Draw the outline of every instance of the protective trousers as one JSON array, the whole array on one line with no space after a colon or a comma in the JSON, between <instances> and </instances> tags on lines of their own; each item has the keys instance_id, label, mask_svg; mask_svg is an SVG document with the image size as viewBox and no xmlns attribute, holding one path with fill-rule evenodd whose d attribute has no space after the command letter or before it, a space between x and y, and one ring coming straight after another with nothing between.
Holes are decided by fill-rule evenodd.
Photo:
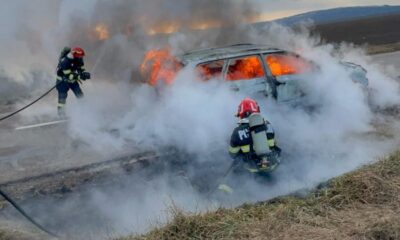
<instances>
[{"instance_id":1,"label":"protective trousers","mask_svg":"<svg viewBox=\"0 0 400 240\"><path fill-rule=\"evenodd\" d=\"M71 89L76 97L81 99L84 95L82 91L78 82L77 81L73 82L64 81L60 80L57 80L56 84L58 84L56 88L58 92L58 112L59 116L64 117L65 117L65 111L64 106L65 108L66 101L68 94L69 89Z\"/></svg>"}]
</instances>

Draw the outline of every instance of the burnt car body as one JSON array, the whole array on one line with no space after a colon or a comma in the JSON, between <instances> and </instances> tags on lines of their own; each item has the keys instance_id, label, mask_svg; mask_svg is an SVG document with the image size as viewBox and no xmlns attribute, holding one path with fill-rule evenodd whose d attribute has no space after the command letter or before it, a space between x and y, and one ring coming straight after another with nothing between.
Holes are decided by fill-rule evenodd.
<instances>
[{"instance_id":1,"label":"burnt car body","mask_svg":"<svg viewBox=\"0 0 400 240\"><path fill-rule=\"evenodd\" d=\"M165 82L172 83L171 79L162 79L167 76L170 78L175 76L175 74L170 74L169 68L174 72L183 67L190 65L195 67L201 79L205 81L216 78L226 80L234 91L241 91L249 94L260 93L274 98L279 102L288 102L295 101L305 95L302 86L302 80L319 71L318 64L303 58L298 54L264 45L246 44L236 44L225 47L212 48L196 50L185 53L179 56L174 56L174 62L171 62L171 57L166 61L157 63L157 68L162 69L158 73L150 72L153 77L151 85L156 82L154 76L156 76ZM356 64L348 62L340 62L354 82L367 86L368 82L365 69Z\"/></svg>"}]
</instances>

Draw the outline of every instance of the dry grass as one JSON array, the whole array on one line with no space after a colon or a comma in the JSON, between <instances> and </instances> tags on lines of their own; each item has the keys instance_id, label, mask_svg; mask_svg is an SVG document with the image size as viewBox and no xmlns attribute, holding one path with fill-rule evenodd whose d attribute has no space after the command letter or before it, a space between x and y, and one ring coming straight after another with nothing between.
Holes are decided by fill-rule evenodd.
<instances>
[{"instance_id":1,"label":"dry grass","mask_svg":"<svg viewBox=\"0 0 400 240\"><path fill-rule=\"evenodd\" d=\"M21 232L5 230L0 230L0 240L30 240L39 239L37 238L32 238L25 234L22 234Z\"/></svg>"},{"instance_id":2,"label":"dry grass","mask_svg":"<svg viewBox=\"0 0 400 240\"><path fill-rule=\"evenodd\" d=\"M367 227L369 228L367 229L369 230L364 233L363 234L365 238L370 239L378 239L393 240L400 239L400 216L399 211L395 216L391 215L383 218Z\"/></svg>"},{"instance_id":3,"label":"dry grass","mask_svg":"<svg viewBox=\"0 0 400 240\"><path fill-rule=\"evenodd\" d=\"M217 211L203 214L188 215L178 210L174 210L174 219L165 227L156 229L145 235L118 239L121 240L146 239L325 239L400 239L400 152L397 152L375 164L331 180L327 188L315 191L306 198L300 199L293 197L282 197L263 203L252 205L244 205L235 209L221 209Z\"/></svg>"},{"instance_id":4,"label":"dry grass","mask_svg":"<svg viewBox=\"0 0 400 240\"><path fill-rule=\"evenodd\" d=\"M0 240L5 240L9 239L6 237L6 233L5 233L1 231L0 232Z\"/></svg>"}]
</instances>

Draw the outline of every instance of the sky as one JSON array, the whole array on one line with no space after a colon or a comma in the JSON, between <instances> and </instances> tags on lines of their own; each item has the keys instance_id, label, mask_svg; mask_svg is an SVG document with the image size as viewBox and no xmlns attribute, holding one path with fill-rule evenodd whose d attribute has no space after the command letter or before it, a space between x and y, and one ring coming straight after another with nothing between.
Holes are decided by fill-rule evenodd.
<instances>
[{"instance_id":1,"label":"sky","mask_svg":"<svg viewBox=\"0 0 400 240\"><path fill-rule=\"evenodd\" d=\"M277 1L269 0L253 0L263 7L259 10L264 13L262 15L262 20L271 20L289 16L307 12L312 11L326 9L341 7L360 6L383 5L400 5L400 0L281 0Z\"/></svg>"}]
</instances>

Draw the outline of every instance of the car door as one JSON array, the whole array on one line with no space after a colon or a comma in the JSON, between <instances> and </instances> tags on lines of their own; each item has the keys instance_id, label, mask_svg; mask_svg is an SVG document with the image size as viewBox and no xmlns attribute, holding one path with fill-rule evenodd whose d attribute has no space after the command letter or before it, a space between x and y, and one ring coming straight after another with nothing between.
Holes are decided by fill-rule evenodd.
<instances>
[{"instance_id":1,"label":"car door","mask_svg":"<svg viewBox=\"0 0 400 240\"><path fill-rule=\"evenodd\" d=\"M266 84L266 77L265 70L263 65L262 60L260 55L249 55L247 56L239 57L228 59L224 74L224 80L229 82L232 89L250 94L265 92Z\"/></svg>"},{"instance_id":2,"label":"car door","mask_svg":"<svg viewBox=\"0 0 400 240\"><path fill-rule=\"evenodd\" d=\"M279 53L270 53L264 54L263 59L267 68L267 72L270 78L272 78L272 85L274 96L278 102L288 102L295 101L305 95L304 90L304 81L311 72L313 68L312 64L306 60L302 58L297 55L284 52Z\"/></svg>"}]
</instances>

